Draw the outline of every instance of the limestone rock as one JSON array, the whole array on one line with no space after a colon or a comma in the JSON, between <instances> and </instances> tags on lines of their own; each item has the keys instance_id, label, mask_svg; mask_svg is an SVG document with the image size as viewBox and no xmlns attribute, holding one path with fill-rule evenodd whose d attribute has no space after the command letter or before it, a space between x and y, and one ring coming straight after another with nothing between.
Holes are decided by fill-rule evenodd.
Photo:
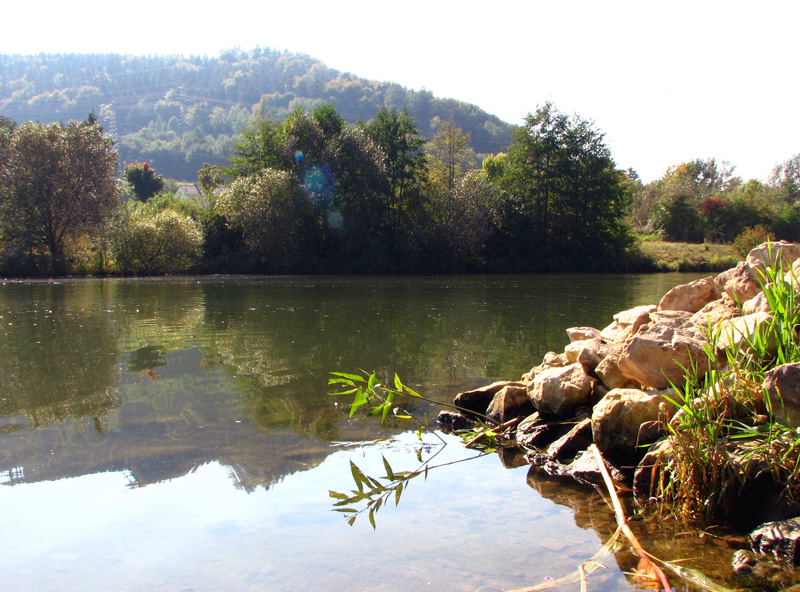
<instances>
[{"instance_id":1,"label":"limestone rock","mask_svg":"<svg viewBox=\"0 0 800 592\"><path fill-rule=\"evenodd\" d=\"M737 317L742 315L739 305L727 294L723 294L719 299L709 303L693 315L689 320L696 326L705 330L710 327L712 330L723 320Z\"/></svg>"},{"instance_id":2,"label":"limestone rock","mask_svg":"<svg viewBox=\"0 0 800 592\"><path fill-rule=\"evenodd\" d=\"M437 417L437 421L440 425L448 427L453 430L465 430L469 429L473 426L473 422L465 416L455 412L446 410L441 410Z\"/></svg>"},{"instance_id":3,"label":"limestone rock","mask_svg":"<svg viewBox=\"0 0 800 592\"><path fill-rule=\"evenodd\" d=\"M606 486L604 480L600 471L598 461L595 455L589 450L584 450L579 453L571 463L567 465L554 461L547 462L541 467L547 474L555 476L569 477L583 484ZM626 479L624 473L609 459L605 459L607 468L612 480L621 483L625 483Z\"/></svg>"},{"instance_id":4,"label":"limestone rock","mask_svg":"<svg viewBox=\"0 0 800 592\"><path fill-rule=\"evenodd\" d=\"M705 306L721 297L721 292L719 287L713 277L709 276L674 288L667 292L661 300L658 306L658 310L675 310L686 311L694 313L700 310Z\"/></svg>"},{"instance_id":5,"label":"limestone rock","mask_svg":"<svg viewBox=\"0 0 800 592\"><path fill-rule=\"evenodd\" d=\"M529 383L539 374L546 369L554 367L562 367L571 363L567 361L566 355L562 353L560 354L551 351L546 353L541 364L533 368L527 373L522 376L522 381Z\"/></svg>"},{"instance_id":6,"label":"limestone rock","mask_svg":"<svg viewBox=\"0 0 800 592\"><path fill-rule=\"evenodd\" d=\"M770 522L761 525L749 534L749 539L754 552L779 558L791 564L798 564L799 555L796 551L800 540L800 517L787 520Z\"/></svg>"},{"instance_id":7,"label":"limestone rock","mask_svg":"<svg viewBox=\"0 0 800 592\"><path fill-rule=\"evenodd\" d=\"M731 347L739 349L749 349L749 344L753 339L757 332L766 330L773 317L772 313L757 312L752 314L722 321L718 324L716 329L719 335L716 343L717 349L721 351ZM774 352L776 347L775 336L771 333L766 350Z\"/></svg>"},{"instance_id":8,"label":"limestone rock","mask_svg":"<svg viewBox=\"0 0 800 592\"><path fill-rule=\"evenodd\" d=\"M479 388L459 393L454 399L454 404L462 410L468 412L480 414L485 414L495 394L503 388L507 386L514 386L525 387L526 385L520 382L499 381Z\"/></svg>"},{"instance_id":9,"label":"limestone rock","mask_svg":"<svg viewBox=\"0 0 800 592\"><path fill-rule=\"evenodd\" d=\"M751 250L746 259L746 263L754 270L758 270L763 273L767 267L775 267L780 266L781 269L786 270L790 268L795 260L800 259L800 247L788 241L780 240L782 241L763 243ZM756 274L753 278L757 280L762 277L760 274Z\"/></svg>"},{"instance_id":10,"label":"limestone rock","mask_svg":"<svg viewBox=\"0 0 800 592\"><path fill-rule=\"evenodd\" d=\"M564 354L570 363L579 363L593 371L604 358L619 351L620 346L610 341L600 337L588 339L573 342L566 347Z\"/></svg>"},{"instance_id":11,"label":"limestone rock","mask_svg":"<svg viewBox=\"0 0 800 592\"><path fill-rule=\"evenodd\" d=\"M568 417L574 412L576 408L587 403L590 398L594 379L588 376L580 364L575 363L564 367L553 367L545 370L536 376L528 386L528 393L535 408L542 413L559 417Z\"/></svg>"},{"instance_id":12,"label":"limestone rock","mask_svg":"<svg viewBox=\"0 0 800 592\"><path fill-rule=\"evenodd\" d=\"M716 276L715 281L725 293L737 302L743 302L756 296L762 290L758 282L751 273L751 267L746 261L741 261L737 266L723 272Z\"/></svg>"},{"instance_id":13,"label":"limestone rock","mask_svg":"<svg viewBox=\"0 0 800 592\"><path fill-rule=\"evenodd\" d=\"M800 426L800 362L781 365L768 371L765 376L762 387L769 397L774 418L784 422L793 427Z\"/></svg>"},{"instance_id":14,"label":"limestone rock","mask_svg":"<svg viewBox=\"0 0 800 592\"><path fill-rule=\"evenodd\" d=\"M649 322L651 313L657 310L656 305L645 305L636 307L618 313L613 316L613 322L601 331L601 336L609 340L620 344L624 343L634 334L638 331L641 326Z\"/></svg>"},{"instance_id":15,"label":"limestone rock","mask_svg":"<svg viewBox=\"0 0 800 592\"><path fill-rule=\"evenodd\" d=\"M486 415L501 424L520 416L527 416L533 413L534 409L530 399L528 396L526 386L518 385L507 385L496 392L486 411Z\"/></svg>"},{"instance_id":16,"label":"limestone rock","mask_svg":"<svg viewBox=\"0 0 800 592\"><path fill-rule=\"evenodd\" d=\"M771 309L765 293L761 291L754 297L746 301L742 305L742 315L747 315L759 312L771 312Z\"/></svg>"},{"instance_id":17,"label":"limestone rock","mask_svg":"<svg viewBox=\"0 0 800 592\"><path fill-rule=\"evenodd\" d=\"M664 426L674 411L672 405L660 395L634 389L614 389L595 406L592 415L592 427L593 439L603 455L623 465L636 465L645 452L641 446L653 443L664 434Z\"/></svg>"},{"instance_id":18,"label":"limestone rock","mask_svg":"<svg viewBox=\"0 0 800 592\"><path fill-rule=\"evenodd\" d=\"M635 380L625 376L619 368L620 350L614 354L606 357L596 366L595 372L602 384L610 390L617 388L640 388L641 384Z\"/></svg>"},{"instance_id":19,"label":"limestone rock","mask_svg":"<svg viewBox=\"0 0 800 592\"><path fill-rule=\"evenodd\" d=\"M551 444L547 450L547 455L551 460L564 461L574 459L578 452L587 448L592 442L592 435L591 418L587 417L576 424L565 434Z\"/></svg>"},{"instance_id":20,"label":"limestone rock","mask_svg":"<svg viewBox=\"0 0 800 592\"><path fill-rule=\"evenodd\" d=\"M671 316L665 311L658 313L660 319L648 328L637 334L620 354L619 368L623 374L647 387L658 389L668 388L671 383L681 383L687 368L696 368L699 373L704 374L708 369L709 360L704 348L706 341L699 327L690 322L681 324L681 317L675 310Z\"/></svg>"},{"instance_id":21,"label":"limestone rock","mask_svg":"<svg viewBox=\"0 0 800 592\"><path fill-rule=\"evenodd\" d=\"M517 443L522 447L528 449L543 449L563 434L567 430L562 422L547 421L543 419L539 413L535 412L518 424L516 434Z\"/></svg>"},{"instance_id":22,"label":"limestone rock","mask_svg":"<svg viewBox=\"0 0 800 592\"><path fill-rule=\"evenodd\" d=\"M572 328L568 328L566 331L571 343L576 341L580 341L593 338L600 337L600 332L598 329L591 327L574 327Z\"/></svg>"}]
</instances>

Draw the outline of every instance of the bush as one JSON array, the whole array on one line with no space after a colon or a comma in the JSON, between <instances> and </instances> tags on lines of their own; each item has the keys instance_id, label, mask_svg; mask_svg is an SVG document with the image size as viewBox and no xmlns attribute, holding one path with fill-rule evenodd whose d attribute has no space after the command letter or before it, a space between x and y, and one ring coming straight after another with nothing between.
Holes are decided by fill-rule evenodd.
<instances>
[{"instance_id":1,"label":"bush","mask_svg":"<svg viewBox=\"0 0 800 592\"><path fill-rule=\"evenodd\" d=\"M203 237L198 223L188 216L179 213L171 209L157 210L146 205L133 204L124 207L114 223L111 231L110 242L115 264L115 271L127 274L150 274L179 273L189 271L200 257Z\"/></svg>"},{"instance_id":2,"label":"bush","mask_svg":"<svg viewBox=\"0 0 800 592\"><path fill-rule=\"evenodd\" d=\"M758 225L754 227L746 229L736 237L733 244L735 249L742 257L746 257L752 249L765 242L774 238L763 226Z\"/></svg>"}]
</instances>

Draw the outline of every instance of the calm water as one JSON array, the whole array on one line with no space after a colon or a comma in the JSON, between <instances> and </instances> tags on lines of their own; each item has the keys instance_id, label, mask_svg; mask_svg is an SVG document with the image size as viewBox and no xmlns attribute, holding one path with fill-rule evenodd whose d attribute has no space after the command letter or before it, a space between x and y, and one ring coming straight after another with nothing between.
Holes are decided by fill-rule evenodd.
<instances>
[{"instance_id":1,"label":"calm water","mask_svg":"<svg viewBox=\"0 0 800 592\"><path fill-rule=\"evenodd\" d=\"M388 379L394 372L429 396L448 402L460 390L498 379L515 379L539 362L546 351L563 349L567 326L605 326L617 310L657 301L668 288L699 276L674 274L645 276L582 275L421 278L200 278L0 283L0 505L3 509L3 536L0 540L0 590L330 591L507 590L566 575L594 554L614 529L613 516L599 497L570 485L531 477L506 454L446 464L475 456L449 436L445 447L428 435L421 446L408 427L347 418L348 402L327 395L329 371L375 370ZM351 527L332 508L328 490L353 490L350 461L372 476L383 476L382 455L398 470L410 470L435 453L437 469L410 483L398 507L392 502L378 512L375 531L363 515ZM634 567L622 550L591 581L591 590L632 590L635 586L620 572ZM436 414L435 408L419 407L416 412Z\"/></svg>"}]
</instances>

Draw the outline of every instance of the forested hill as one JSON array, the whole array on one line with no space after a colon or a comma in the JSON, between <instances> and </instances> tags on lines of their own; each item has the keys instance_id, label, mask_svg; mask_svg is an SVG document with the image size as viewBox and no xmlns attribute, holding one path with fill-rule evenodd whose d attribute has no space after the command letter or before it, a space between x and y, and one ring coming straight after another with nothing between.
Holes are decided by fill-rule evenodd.
<instances>
[{"instance_id":1,"label":"forested hill","mask_svg":"<svg viewBox=\"0 0 800 592\"><path fill-rule=\"evenodd\" d=\"M257 48L251 51L225 50L217 57L147 56L128 56L113 54L0 55L0 114L19 122L30 120L46 122L85 118L93 109L105 130L115 136L123 162L147 161L166 177L194 181L203 162L218 163L225 159L230 138L246 123L255 106L263 102L268 112L281 119L298 105L311 111L317 104L330 103L350 122L373 119L381 105L399 109L407 107L424 137L432 137L436 119L453 121L469 135L476 153L496 153L507 146L511 138L509 124L475 106L452 99L435 98L429 90L413 91L392 82L371 81L334 70L306 55Z\"/></svg>"}]
</instances>

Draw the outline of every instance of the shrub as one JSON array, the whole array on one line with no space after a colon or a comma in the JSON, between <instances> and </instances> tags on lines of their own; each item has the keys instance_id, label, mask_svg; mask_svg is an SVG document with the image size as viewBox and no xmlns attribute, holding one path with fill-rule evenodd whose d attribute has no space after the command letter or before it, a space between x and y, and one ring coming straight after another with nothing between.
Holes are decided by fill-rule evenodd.
<instances>
[{"instance_id":1,"label":"shrub","mask_svg":"<svg viewBox=\"0 0 800 592\"><path fill-rule=\"evenodd\" d=\"M199 258L202 246L202 233L198 223L188 216L179 213L171 209L157 210L146 205L134 204L124 207L113 224L110 240L116 271L127 274L155 274L188 272Z\"/></svg>"},{"instance_id":2,"label":"shrub","mask_svg":"<svg viewBox=\"0 0 800 592\"><path fill-rule=\"evenodd\" d=\"M754 227L746 229L736 237L733 244L735 249L742 257L746 257L752 249L765 242L774 238L763 226L758 225Z\"/></svg>"}]
</instances>

